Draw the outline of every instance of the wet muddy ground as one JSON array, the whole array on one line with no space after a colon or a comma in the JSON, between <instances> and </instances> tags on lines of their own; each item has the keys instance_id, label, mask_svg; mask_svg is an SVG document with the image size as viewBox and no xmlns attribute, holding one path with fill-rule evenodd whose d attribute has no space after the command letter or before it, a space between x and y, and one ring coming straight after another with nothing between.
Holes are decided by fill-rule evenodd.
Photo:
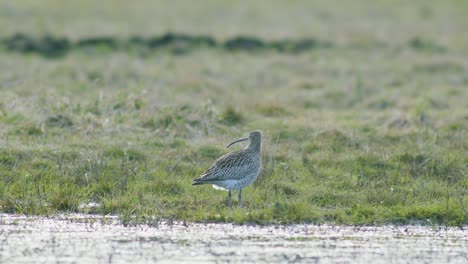
<instances>
[{"instance_id":1,"label":"wet muddy ground","mask_svg":"<svg viewBox=\"0 0 468 264\"><path fill-rule=\"evenodd\" d=\"M0 263L174 263L224 263L228 262L235 263L468 263L468 232L460 228L442 228L414 226L353 227L322 225L254 226L249 225L177 223L160 223L156 226L141 225L128 227L120 224L115 218L91 218L79 215L59 216L51 218L37 217L29 217L0 214Z\"/></svg>"}]
</instances>

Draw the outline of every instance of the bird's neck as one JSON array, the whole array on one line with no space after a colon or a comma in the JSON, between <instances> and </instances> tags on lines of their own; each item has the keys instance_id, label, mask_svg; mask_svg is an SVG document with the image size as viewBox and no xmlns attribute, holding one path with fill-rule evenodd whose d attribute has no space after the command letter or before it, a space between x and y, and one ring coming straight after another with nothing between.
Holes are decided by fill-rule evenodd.
<instances>
[{"instance_id":1,"label":"bird's neck","mask_svg":"<svg viewBox=\"0 0 468 264\"><path fill-rule=\"evenodd\" d=\"M251 150L249 151L260 152L261 150L261 143L254 143L250 142L246 149Z\"/></svg>"}]
</instances>

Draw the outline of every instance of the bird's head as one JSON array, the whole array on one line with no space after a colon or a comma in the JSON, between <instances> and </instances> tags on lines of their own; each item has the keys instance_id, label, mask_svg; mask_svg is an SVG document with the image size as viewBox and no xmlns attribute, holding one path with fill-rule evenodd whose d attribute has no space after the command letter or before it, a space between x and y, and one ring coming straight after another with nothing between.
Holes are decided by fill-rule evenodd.
<instances>
[{"instance_id":1,"label":"bird's head","mask_svg":"<svg viewBox=\"0 0 468 264\"><path fill-rule=\"evenodd\" d=\"M250 136L236 140L227 145L227 148L236 143L249 140L249 146L246 148L260 148L261 146L261 141L262 135L260 131L253 131L248 135Z\"/></svg>"}]
</instances>

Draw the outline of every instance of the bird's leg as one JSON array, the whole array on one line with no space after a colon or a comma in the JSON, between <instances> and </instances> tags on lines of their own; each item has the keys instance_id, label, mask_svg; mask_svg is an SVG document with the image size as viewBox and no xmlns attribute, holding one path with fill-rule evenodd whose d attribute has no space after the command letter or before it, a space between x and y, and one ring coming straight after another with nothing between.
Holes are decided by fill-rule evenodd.
<instances>
[{"instance_id":1,"label":"bird's leg","mask_svg":"<svg viewBox=\"0 0 468 264\"><path fill-rule=\"evenodd\" d=\"M228 207L231 208L231 191L229 188L228 197Z\"/></svg>"},{"instance_id":2,"label":"bird's leg","mask_svg":"<svg viewBox=\"0 0 468 264\"><path fill-rule=\"evenodd\" d=\"M243 207L242 206L242 189L240 189L239 192L238 196L239 200L239 208Z\"/></svg>"}]
</instances>

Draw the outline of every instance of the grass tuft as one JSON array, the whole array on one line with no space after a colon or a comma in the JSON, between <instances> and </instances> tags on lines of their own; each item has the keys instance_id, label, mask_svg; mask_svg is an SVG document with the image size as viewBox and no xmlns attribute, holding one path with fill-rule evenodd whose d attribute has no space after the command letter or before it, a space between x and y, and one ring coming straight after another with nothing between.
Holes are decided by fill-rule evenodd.
<instances>
[{"instance_id":1,"label":"grass tuft","mask_svg":"<svg viewBox=\"0 0 468 264\"><path fill-rule=\"evenodd\" d=\"M242 114L234 109L234 108L230 106L231 107L227 107L221 116L221 122L225 124L230 126L239 124L244 121L244 118Z\"/></svg>"}]
</instances>

